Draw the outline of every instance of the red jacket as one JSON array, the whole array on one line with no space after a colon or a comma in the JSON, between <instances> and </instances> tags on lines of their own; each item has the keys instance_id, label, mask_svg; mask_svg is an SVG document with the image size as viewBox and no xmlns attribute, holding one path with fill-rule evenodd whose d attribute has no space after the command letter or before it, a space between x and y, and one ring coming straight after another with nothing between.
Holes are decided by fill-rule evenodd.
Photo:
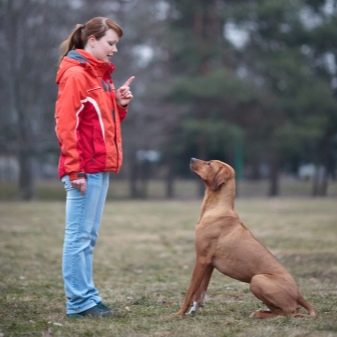
<instances>
[{"instance_id":1,"label":"red jacket","mask_svg":"<svg viewBox=\"0 0 337 337\"><path fill-rule=\"evenodd\" d=\"M71 50L62 60L57 73L56 81L59 87L55 110L56 132L61 151L58 170L59 176L70 175L71 180L78 178L78 173L119 172L122 162L122 149L121 122L126 116L126 109L116 104L115 89L111 77L114 68L112 64L98 60L89 53L81 49Z\"/></svg>"}]
</instances>

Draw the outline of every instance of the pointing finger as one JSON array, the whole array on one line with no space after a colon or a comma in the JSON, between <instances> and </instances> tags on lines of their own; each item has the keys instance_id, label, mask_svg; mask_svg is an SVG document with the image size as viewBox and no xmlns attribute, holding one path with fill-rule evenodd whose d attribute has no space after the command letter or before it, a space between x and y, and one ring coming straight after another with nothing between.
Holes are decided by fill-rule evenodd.
<instances>
[{"instance_id":1,"label":"pointing finger","mask_svg":"<svg viewBox=\"0 0 337 337\"><path fill-rule=\"evenodd\" d=\"M127 81L122 85L122 87L129 86L130 86L133 81L134 81L135 77L136 76L132 76L130 77L129 77Z\"/></svg>"}]
</instances>

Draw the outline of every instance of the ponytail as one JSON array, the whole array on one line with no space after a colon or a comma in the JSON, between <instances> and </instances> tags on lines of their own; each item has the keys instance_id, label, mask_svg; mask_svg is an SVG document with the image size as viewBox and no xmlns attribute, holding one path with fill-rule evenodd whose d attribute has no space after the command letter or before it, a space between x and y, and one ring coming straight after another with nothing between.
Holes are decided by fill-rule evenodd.
<instances>
[{"instance_id":1,"label":"ponytail","mask_svg":"<svg viewBox=\"0 0 337 337\"><path fill-rule=\"evenodd\" d=\"M64 56L67 55L68 52L73 49L83 49L85 45L84 41L83 40L83 28L86 26L82 24L77 24L72 32L68 37L68 38L61 43L59 48L60 50L60 62Z\"/></svg>"}]
</instances>

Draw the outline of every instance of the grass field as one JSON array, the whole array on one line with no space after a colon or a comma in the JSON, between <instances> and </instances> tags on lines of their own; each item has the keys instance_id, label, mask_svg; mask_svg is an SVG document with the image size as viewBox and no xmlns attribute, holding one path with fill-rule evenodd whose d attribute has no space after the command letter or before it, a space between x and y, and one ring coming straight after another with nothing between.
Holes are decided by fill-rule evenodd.
<instances>
[{"instance_id":1,"label":"grass field","mask_svg":"<svg viewBox=\"0 0 337 337\"><path fill-rule=\"evenodd\" d=\"M298 282L304 297L314 304L318 312L318 318L254 320L247 318L251 312L261 307L260 302L248 291L248 285L214 272L205 306L195 317L177 318L170 315L177 311L189 281L194 258L193 245L193 229L199 213L200 201L120 201L108 202L95 255L95 280L106 303L121 310L121 316L117 318L101 319L70 320L65 318L63 285L60 271L63 234L64 202L0 202L0 337L18 336L111 337L207 337L234 337L238 336L263 337L337 336L337 199L288 198L266 199L240 198L237 202L237 209L246 225L262 240L293 274Z\"/></svg>"}]
</instances>

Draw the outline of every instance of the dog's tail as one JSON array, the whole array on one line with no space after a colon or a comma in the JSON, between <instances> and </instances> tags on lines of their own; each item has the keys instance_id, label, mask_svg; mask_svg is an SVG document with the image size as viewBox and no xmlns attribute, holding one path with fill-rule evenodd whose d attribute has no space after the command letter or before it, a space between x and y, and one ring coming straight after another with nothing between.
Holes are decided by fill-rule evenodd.
<instances>
[{"instance_id":1,"label":"dog's tail","mask_svg":"<svg viewBox=\"0 0 337 337\"><path fill-rule=\"evenodd\" d=\"M309 315L310 316L314 317L316 316L316 312L312 305L304 299L302 295L299 295L298 302L301 306L302 306L308 311Z\"/></svg>"}]
</instances>

